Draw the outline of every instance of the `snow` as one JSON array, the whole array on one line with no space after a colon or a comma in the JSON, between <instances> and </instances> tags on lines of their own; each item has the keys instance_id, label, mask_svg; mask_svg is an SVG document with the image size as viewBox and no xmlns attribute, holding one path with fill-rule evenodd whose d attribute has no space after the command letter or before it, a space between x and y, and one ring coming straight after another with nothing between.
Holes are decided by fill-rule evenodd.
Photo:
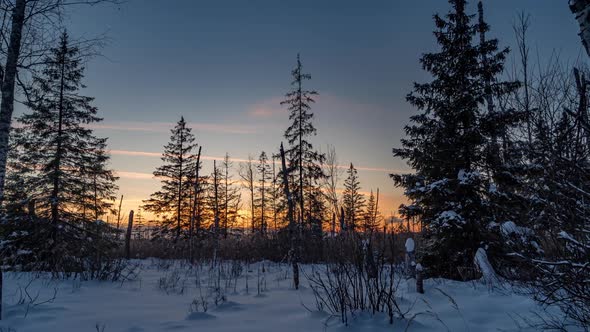
<instances>
[{"instance_id":1,"label":"snow","mask_svg":"<svg viewBox=\"0 0 590 332\"><path fill-rule=\"evenodd\" d=\"M465 224L465 222L461 216L459 214L452 210L448 210L441 213L440 213L436 220L436 221L440 226L441 227L460 226L460 224Z\"/></svg>"},{"instance_id":2,"label":"snow","mask_svg":"<svg viewBox=\"0 0 590 332\"><path fill-rule=\"evenodd\" d=\"M516 295L509 285L491 290L482 283L466 283L435 279L425 280L425 294L415 293L415 281L402 279L398 292L398 303L407 314L390 325L385 316L373 316L368 313L358 313L346 328L338 318L316 310L314 297L306 279L302 277L302 287L298 292L292 288L289 265L266 262L244 266L235 286L230 286L223 299L219 299L216 306L211 297L203 296L208 292L205 286L212 278L207 266L190 270L187 265L169 261L144 260L137 262L141 269L138 280L119 283L71 280L58 281L23 273L5 272L4 320L0 322L0 330L21 332L46 331L75 332L81 331L128 332L172 331L254 331L258 332L271 331L384 331L473 331L532 331L536 329L526 329L521 317L534 319L534 313L542 310L528 296ZM203 298L207 299L207 311L203 312L201 302ZM224 268L231 270L239 265L225 263ZM302 266L304 273L315 266ZM228 280L221 280L222 289L226 287ZM171 283L164 289L160 286L167 281ZM257 293L258 285L262 291Z\"/></svg>"},{"instance_id":3,"label":"snow","mask_svg":"<svg viewBox=\"0 0 590 332\"><path fill-rule=\"evenodd\" d=\"M485 249L479 248L476 252L474 259L474 262L483 276L483 279L488 286L492 287L496 285L499 281L499 280L493 268L488 259Z\"/></svg>"},{"instance_id":4,"label":"snow","mask_svg":"<svg viewBox=\"0 0 590 332\"><path fill-rule=\"evenodd\" d=\"M409 253L414 252L415 248L415 243L413 239L412 238L408 238L405 243L406 252Z\"/></svg>"},{"instance_id":5,"label":"snow","mask_svg":"<svg viewBox=\"0 0 590 332\"><path fill-rule=\"evenodd\" d=\"M480 173L476 171L470 172L467 171L463 169L461 169L458 173L457 179L460 181L460 184L468 184L475 180L479 179L480 175Z\"/></svg>"},{"instance_id":6,"label":"snow","mask_svg":"<svg viewBox=\"0 0 590 332\"><path fill-rule=\"evenodd\" d=\"M513 234L517 235L521 237L525 238L528 236L532 236L534 232L530 229L525 227L517 226L514 222L510 221L508 221L501 224L501 232L506 236Z\"/></svg>"}]
</instances>

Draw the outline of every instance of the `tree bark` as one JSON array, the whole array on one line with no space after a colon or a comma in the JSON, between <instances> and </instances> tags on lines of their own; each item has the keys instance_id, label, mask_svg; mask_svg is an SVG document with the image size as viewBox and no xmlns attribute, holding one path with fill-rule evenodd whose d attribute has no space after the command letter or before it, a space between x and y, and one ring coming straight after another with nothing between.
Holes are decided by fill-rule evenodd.
<instances>
[{"instance_id":1,"label":"tree bark","mask_svg":"<svg viewBox=\"0 0 590 332\"><path fill-rule=\"evenodd\" d=\"M214 159L214 247L213 264L216 265L217 261L217 257L219 246L219 241L218 237L219 229L219 216L218 193L218 174L216 166L216 162Z\"/></svg>"},{"instance_id":2,"label":"tree bark","mask_svg":"<svg viewBox=\"0 0 590 332\"><path fill-rule=\"evenodd\" d=\"M117 229L121 228L120 227L120 220L122 204L123 198L123 194L120 199L120 202L117 214Z\"/></svg>"},{"instance_id":3,"label":"tree bark","mask_svg":"<svg viewBox=\"0 0 590 332\"><path fill-rule=\"evenodd\" d=\"M200 159L202 147L199 145L195 170L194 194L193 209L193 214L191 220L189 231L189 259L191 264L194 264L193 240L193 236L195 227L195 223L198 213L198 208L199 204L198 200L199 186L199 173Z\"/></svg>"},{"instance_id":4,"label":"tree bark","mask_svg":"<svg viewBox=\"0 0 590 332\"><path fill-rule=\"evenodd\" d=\"M125 240L125 255L126 259L130 259L130 246L131 238L133 223L134 212L135 211L131 210L129 216L128 225Z\"/></svg>"},{"instance_id":5,"label":"tree bark","mask_svg":"<svg viewBox=\"0 0 590 332\"><path fill-rule=\"evenodd\" d=\"M20 54L22 34L25 18L26 0L16 0L12 15L12 24L8 50L4 71L4 75L1 87L0 116L0 205L4 198L4 190L8 152L9 137L11 125L12 116L14 109L14 94L17 71L17 65ZM2 290L3 284L2 271L0 267L0 321L2 318Z\"/></svg>"},{"instance_id":6,"label":"tree bark","mask_svg":"<svg viewBox=\"0 0 590 332\"><path fill-rule=\"evenodd\" d=\"M12 15L12 24L8 51L4 71L4 79L1 86L0 117L0 202L2 202L4 197L4 189L8 151L9 138L12 116L14 109L14 95L18 61L20 54L22 34L25 18L26 0L16 0Z\"/></svg>"}]
</instances>

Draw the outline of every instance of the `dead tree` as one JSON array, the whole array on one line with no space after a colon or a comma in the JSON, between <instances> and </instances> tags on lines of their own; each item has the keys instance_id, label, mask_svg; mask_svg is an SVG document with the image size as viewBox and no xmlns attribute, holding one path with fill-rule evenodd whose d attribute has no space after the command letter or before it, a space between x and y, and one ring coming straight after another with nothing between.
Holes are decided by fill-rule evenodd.
<instances>
[{"instance_id":1,"label":"dead tree","mask_svg":"<svg viewBox=\"0 0 590 332\"><path fill-rule=\"evenodd\" d=\"M216 162L214 159L214 246L213 263L216 264L217 260L217 256L219 248L219 240L218 236L219 232L219 212L218 189L219 184L218 181L218 171L216 166Z\"/></svg>"},{"instance_id":2,"label":"dead tree","mask_svg":"<svg viewBox=\"0 0 590 332\"><path fill-rule=\"evenodd\" d=\"M123 195L121 195L119 207L117 213L117 229L118 231L120 227L120 223L121 211L122 207Z\"/></svg>"},{"instance_id":3,"label":"dead tree","mask_svg":"<svg viewBox=\"0 0 590 332\"><path fill-rule=\"evenodd\" d=\"M248 160L246 163L242 164L240 170L239 174L244 182L244 186L248 191L250 195L251 205L250 203L251 213L251 227L253 234L257 229L256 225L255 210L255 201L254 168L252 156L248 156Z\"/></svg>"},{"instance_id":4,"label":"dead tree","mask_svg":"<svg viewBox=\"0 0 590 332\"><path fill-rule=\"evenodd\" d=\"M200 217L199 193L200 189L199 176L200 160L202 148L203 147L199 146L196 163L195 170L195 175L193 187L194 195L192 213L190 225L189 230L189 259L191 264L195 263L194 262L193 241L193 236L195 228L195 223L198 217L199 219Z\"/></svg>"},{"instance_id":5,"label":"dead tree","mask_svg":"<svg viewBox=\"0 0 590 332\"><path fill-rule=\"evenodd\" d=\"M128 225L126 234L125 239L125 255L126 259L130 259L130 246L131 238L133 223L134 212L135 211L131 210L129 216Z\"/></svg>"},{"instance_id":6,"label":"dead tree","mask_svg":"<svg viewBox=\"0 0 590 332\"><path fill-rule=\"evenodd\" d=\"M287 214L289 225L290 249L289 254L292 265L293 271L293 281L296 290L299 286L299 273L298 260L299 258L297 244L297 236L298 232L294 217L294 204L292 196L290 190L289 186L288 173L286 165L285 154L282 142L281 144L280 149L282 168L283 186L284 194L287 200L288 210Z\"/></svg>"}]
</instances>

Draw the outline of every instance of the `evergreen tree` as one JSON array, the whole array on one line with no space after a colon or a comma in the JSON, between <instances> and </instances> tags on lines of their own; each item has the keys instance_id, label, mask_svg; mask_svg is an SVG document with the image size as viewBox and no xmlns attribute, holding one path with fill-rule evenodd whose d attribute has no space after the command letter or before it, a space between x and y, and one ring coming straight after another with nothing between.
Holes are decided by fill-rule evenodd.
<instances>
[{"instance_id":1,"label":"evergreen tree","mask_svg":"<svg viewBox=\"0 0 590 332\"><path fill-rule=\"evenodd\" d=\"M3 231L8 237L0 255L2 265L19 266L22 270L51 271L53 276L68 277L74 272L81 278L109 278L113 276L108 270L116 245L114 231L107 223L97 220L106 213L117 189L113 172L108 167L109 157L106 151L106 139L96 137L86 125L101 121L97 114L97 109L91 105L93 98L80 95L79 90L85 87L82 83L84 69L79 49L71 44L68 35L65 31L60 38L58 46L50 50L43 62L44 66L33 78L26 105L30 109L16 120L21 124L12 132L10 157L5 210L8 218L3 222ZM24 216L24 207L28 205L28 215Z\"/></svg>"},{"instance_id":2,"label":"evergreen tree","mask_svg":"<svg viewBox=\"0 0 590 332\"><path fill-rule=\"evenodd\" d=\"M347 171L348 175L344 183L344 187L345 189L342 196L342 201L344 212L344 217L346 229L354 232L358 230L358 227L362 226L364 217L365 197L360 192L361 189L357 171L351 163Z\"/></svg>"},{"instance_id":3,"label":"evergreen tree","mask_svg":"<svg viewBox=\"0 0 590 332\"><path fill-rule=\"evenodd\" d=\"M373 232L378 230L381 225L382 218L378 209L378 200L372 190L371 190L369 198L366 205L366 209L363 218L363 228L364 232L369 233Z\"/></svg>"},{"instance_id":4,"label":"evergreen tree","mask_svg":"<svg viewBox=\"0 0 590 332\"><path fill-rule=\"evenodd\" d=\"M294 88L286 94L286 98L280 105L287 105L290 112L289 118L292 122L284 135L290 145L286 152L289 164L289 176L297 180L292 183L292 191L295 203L298 208L298 219L301 224L307 223L310 228L318 229L312 223L319 224L321 230L321 215L317 213L321 211L321 200L323 195L318 195L318 182L324 175L321 165L325 159L325 155L314 150L313 145L308 141L309 137L316 135L316 128L312 125L313 114L311 110L311 104L315 102L313 97L319 94L315 91L304 89L303 84L305 80L311 80L311 75L303 72L302 64L298 53L296 66L292 71L293 80L291 84Z\"/></svg>"},{"instance_id":5,"label":"evergreen tree","mask_svg":"<svg viewBox=\"0 0 590 332\"><path fill-rule=\"evenodd\" d=\"M491 177L485 175L490 166L495 174L499 163L490 163L486 150L489 137L498 137L509 125L488 108L487 113L481 108L490 97L504 94L514 88L515 83L497 83L494 78L502 71L503 62L507 51L497 52L497 41L480 38L480 45L474 41L476 34L488 29L481 23L472 23L473 16L466 14L466 0L450 0L453 9L443 18L436 14L434 18L436 27L435 36L440 47L440 52L425 54L421 59L422 66L433 76L433 81L425 84L415 84L414 92L408 95L407 100L420 110L420 114L411 117L412 124L405 127L408 138L402 140L403 147L393 151L395 156L406 159L415 170L415 174L392 175L395 184L404 188L411 203L400 206L400 211L404 217L421 219L425 229L425 243L420 254L422 263L432 274L461 279L460 267L473 267L473 258L478 248L487 244L490 237L487 226L494 224L496 220L490 208L487 193L494 186ZM496 127L489 129L490 118L498 122Z\"/></svg>"},{"instance_id":6,"label":"evergreen tree","mask_svg":"<svg viewBox=\"0 0 590 332\"><path fill-rule=\"evenodd\" d=\"M149 199L144 201L143 210L151 212L164 218L161 233L165 234L174 229L175 239L179 238L181 233L181 229L189 225L192 211L192 189L194 182L195 167L199 167L202 165L196 165L195 158L193 151L197 145L191 129L187 125L183 117L182 117L171 131L170 141L164 148L164 152L162 157L163 165L158 167L154 172L154 176L160 179L162 186L160 190L152 194Z\"/></svg>"},{"instance_id":7,"label":"evergreen tree","mask_svg":"<svg viewBox=\"0 0 590 332\"><path fill-rule=\"evenodd\" d=\"M27 191L26 196L36 203L36 214L41 217L50 219L55 225L60 221L81 221L91 219L96 220L108 210L117 188L113 171L108 168L109 156L106 152L106 139L94 136L93 131L85 126L103 120L97 116L97 109L91 105L93 98L79 95L79 90L85 87L82 82L84 69L79 49L71 45L69 35L65 32L61 35L59 46L53 49L45 61L46 65L34 79L26 106L32 110L17 119L21 126L15 129L12 138L13 149L10 164L15 173L8 178L18 181L8 185L8 190L20 188Z\"/></svg>"}]
</instances>

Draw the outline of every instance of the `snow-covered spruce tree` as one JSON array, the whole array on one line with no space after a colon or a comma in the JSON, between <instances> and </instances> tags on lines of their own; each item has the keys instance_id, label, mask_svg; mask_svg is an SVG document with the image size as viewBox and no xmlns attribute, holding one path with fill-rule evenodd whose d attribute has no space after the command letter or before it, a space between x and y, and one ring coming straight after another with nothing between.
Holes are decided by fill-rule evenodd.
<instances>
[{"instance_id":1,"label":"snow-covered spruce tree","mask_svg":"<svg viewBox=\"0 0 590 332\"><path fill-rule=\"evenodd\" d=\"M433 76L433 82L415 85L414 92L408 95L407 100L422 112L411 117L412 124L405 127L408 138L402 139L402 147L393 150L395 156L407 159L415 174L392 175L395 185L405 188L405 193L411 202L400 207L401 214L406 218L419 218L424 226L425 244L421 247L420 260L430 274L457 279L465 278L461 268L472 268L474 255L479 247L486 247L490 240L489 226L496 222L488 201L488 193L493 184L492 176L485 174L489 167L486 155L487 142L492 133L502 132L502 128L488 129L486 117L495 115L482 109L487 97L505 93L512 84L495 82L496 77L501 71L506 51L497 52L497 41L492 40L477 44L474 40L481 25L472 22L474 16L466 14L466 0L450 0L453 9L444 17L434 15L435 24L437 29L434 33L440 48L439 52L425 54L421 59L422 66Z\"/></svg>"},{"instance_id":2,"label":"snow-covered spruce tree","mask_svg":"<svg viewBox=\"0 0 590 332\"><path fill-rule=\"evenodd\" d=\"M96 277L94 273L101 273L102 265L113 247L111 229L98 219L108 211L116 189L114 172L108 168L109 157L106 151L106 139L96 137L86 125L100 121L95 107L91 105L93 98L80 95L79 90L83 88L83 59L77 47L71 45L68 35L65 31L61 36L58 46L51 51L45 60L43 69L34 77L26 105L31 110L17 119L20 126L14 129L11 141L10 172L7 185L7 198L21 201L5 201L9 220L23 220L17 216L24 211L15 209L16 204L28 205L28 215L23 222L6 227L15 227L15 238L7 238L8 249L31 253L25 257L12 257L5 252L3 257L19 263L28 268L50 270L56 273L69 273L73 271L93 271L89 277Z\"/></svg>"},{"instance_id":3,"label":"snow-covered spruce tree","mask_svg":"<svg viewBox=\"0 0 590 332\"><path fill-rule=\"evenodd\" d=\"M174 239L178 240L183 230L189 225L192 211L192 189L194 182L195 167L202 165L196 165L196 157L193 150L197 147L195 137L182 116L171 132L170 142L165 146L162 158L163 163L152 174L161 181L161 189L151 195L149 199L144 201L143 209L163 217L160 233L164 235L173 232Z\"/></svg>"},{"instance_id":4,"label":"snow-covered spruce tree","mask_svg":"<svg viewBox=\"0 0 590 332\"><path fill-rule=\"evenodd\" d=\"M303 226L318 233L318 228L321 236L321 227L323 208L323 196L320 191L318 182L324 175L321 165L325 159L325 155L316 151L308 139L317 133L312 123L313 115L311 111L311 104L315 102L313 97L319 94L315 91L303 89L304 81L311 79L311 75L303 72L303 67L298 53L296 66L292 71L293 80L291 84L294 88L286 94L286 98L280 105L287 105L290 112L289 118L292 122L284 135L290 145L286 152L289 165L289 176L294 178L292 185L292 193L298 210L297 215L298 222Z\"/></svg>"},{"instance_id":5,"label":"snow-covered spruce tree","mask_svg":"<svg viewBox=\"0 0 590 332\"><path fill-rule=\"evenodd\" d=\"M361 229L364 222L365 197L360 191L360 183L357 171L352 162L347 170L348 175L344 183L344 191L342 195L342 204L344 211L344 217L346 229L353 232Z\"/></svg>"}]
</instances>

